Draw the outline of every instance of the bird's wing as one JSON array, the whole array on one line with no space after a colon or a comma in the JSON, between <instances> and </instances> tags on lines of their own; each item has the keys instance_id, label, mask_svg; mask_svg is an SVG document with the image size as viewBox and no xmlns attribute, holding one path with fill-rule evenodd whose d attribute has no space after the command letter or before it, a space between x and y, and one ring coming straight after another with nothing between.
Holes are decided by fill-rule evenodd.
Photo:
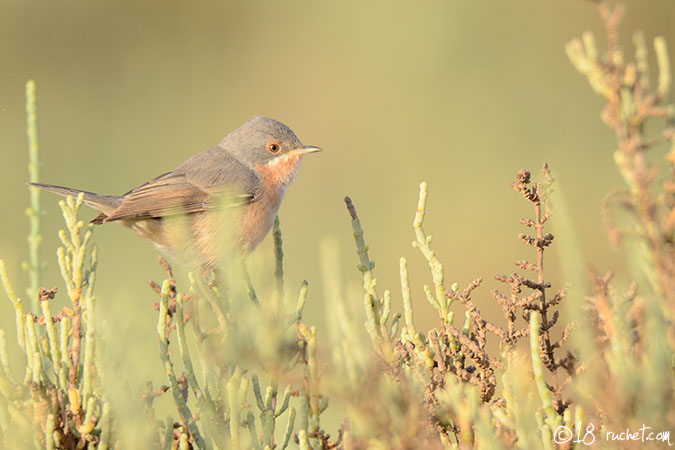
<instances>
[{"instance_id":1,"label":"bird's wing","mask_svg":"<svg viewBox=\"0 0 675 450\"><path fill-rule=\"evenodd\" d=\"M122 196L122 204L104 219L105 222L127 219L138 219L157 218L174 215L196 213L223 206L240 206L254 201L260 189L260 181L255 173L220 148L215 148L201 153L188 160L176 169L160 176L130 191Z\"/></svg>"}]
</instances>

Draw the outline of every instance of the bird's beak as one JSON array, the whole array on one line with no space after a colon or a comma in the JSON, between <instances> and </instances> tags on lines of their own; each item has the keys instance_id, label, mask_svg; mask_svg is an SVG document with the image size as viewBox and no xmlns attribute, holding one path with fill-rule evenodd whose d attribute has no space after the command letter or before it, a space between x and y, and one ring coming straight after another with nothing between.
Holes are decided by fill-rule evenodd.
<instances>
[{"instance_id":1,"label":"bird's beak","mask_svg":"<svg viewBox=\"0 0 675 450\"><path fill-rule=\"evenodd\" d=\"M313 146L306 145L299 148L293 150L292 153L303 154L312 153L322 151L322 148L314 146Z\"/></svg>"}]
</instances>

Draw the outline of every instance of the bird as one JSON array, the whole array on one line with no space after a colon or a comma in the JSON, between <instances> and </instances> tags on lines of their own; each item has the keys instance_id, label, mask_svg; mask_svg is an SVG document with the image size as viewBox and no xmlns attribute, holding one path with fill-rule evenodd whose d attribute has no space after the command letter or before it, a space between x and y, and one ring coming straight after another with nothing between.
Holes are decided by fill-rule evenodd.
<instances>
[{"instance_id":1,"label":"bird","mask_svg":"<svg viewBox=\"0 0 675 450\"><path fill-rule=\"evenodd\" d=\"M272 118L256 116L225 136L217 146L194 155L174 169L120 195L106 195L50 184L28 183L32 186L62 195L77 197L81 192L85 204L101 213L90 222L96 225L117 222L151 242L165 255L177 262L206 269L214 269L229 249L222 230L228 228L236 249L245 256L254 250L271 230L286 190L296 175L304 155L320 151L320 147L304 145L289 127Z\"/></svg>"}]
</instances>

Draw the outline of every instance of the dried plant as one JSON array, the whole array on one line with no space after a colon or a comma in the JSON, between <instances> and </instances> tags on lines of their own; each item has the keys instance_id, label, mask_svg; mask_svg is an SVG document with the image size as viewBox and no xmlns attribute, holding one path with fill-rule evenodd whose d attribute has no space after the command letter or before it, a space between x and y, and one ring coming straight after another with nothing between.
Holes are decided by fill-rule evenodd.
<instances>
[{"instance_id":1,"label":"dried plant","mask_svg":"<svg viewBox=\"0 0 675 450\"><path fill-rule=\"evenodd\" d=\"M675 107L668 102L672 80L666 41L661 37L656 37L653 42L658 68L656 88L651 88L647 45L641 32L634 33L635 62L627 62L625 54L618 41L618 26L624 13L624 7L621 3L612 8L604 1L599 1L599 8L606 30L608 50L602 55L598 52L594 36L591 32L584 33L583 38L571 41L566 48L568 56L578 71L586 76L595 92L603 96L608 101L602 112L602 119L616 134L618 148L614 153L614 161L628 188L614 190L606 197L603 209L605 221L611 240L615 244L627 237L633 236L644 244L644 249L636 253L644 259L641 268L655 294L666 297L672 309L675 304ZM665 161L669 176L661 182L661 190L657 189L659 167L646 156L650 150L661 143L670 146ZM628 228L617 228L611 214L611 203L616 203L633 218L632 223L638 227L636 233ZM661 134L651 138L647 132L647 125L660 118L665 122Z\"/></svg>"},{"instance_id":2,"label":"dried plant","mask_svg":"<svg viewBox=\"0 0 675 450\"><path fill-rule=\"evenodd\" d=\"M383 297L378 296L373 272L374 264L370 259L362 228L351 199L345 199L351 219L363 280L367 325L376 352L383 358L380 364L385 373L397 380L404 396L408 396L412 384L419 393L427 414L419 418L439 434L439 445L456 445L474 441L476 423L465 418L453 405L462 399L448 397L449 384L466 383L475 387L471 395L486 407L491 417L495 410L507 411L513 407L503 398L491 402L497 390L497 372L507 370L514 360L517 341L533 333L537 358L533 358L533 369L536 383L540 386L543 407L550 412L547 417L548 431L541 434L547 438L560 423L569 401L562 398L562 383L557 382L557 369L563 367L573 374L575 358L570 352L564 358L557 358L556 353L570 336L571 324L564 326L560 340L553 340L550 333L560 317L557 307L566 294L566 289L560 289L551 298L547 298L547 291L551 286L544 277L544 251L553 242L553 235L544 232L544 225L550 218L551 210L547 195L553 180L546 164L542 170L545 181L544 185L531 181L529 171L522 170L511 184L534 208L534 219L521 220L522 224L535 230L536 236L521 234L520 239L537 250L537 264L522 260L515 262L520 269L537 273L536 281L514 272L510 275L497 275L495 279L509 284L511 292L508 297L496 290L491 293L503 310L506 324L502 327L483 318L472 297L483 280L479 277L460 292L456 285L444 290L444 269L431 247L432 238L422 228L427 202L427 184L422 182L414 224L415 236L414 247L419 248L430 267L435 290L425 285L423 291L427 299L439 313L440 326L425 333L418 332L413 322L413 309L406 260L401 258L400 265L401 285L405 322L399 333L398 316L394 316L390 325L391 293L385 290ZM455 326L451 305L458 303L464 306L464 323L461 329ZM489 334L497 337L503 352L497 358L487 352ZM517 434L510 424L501 422L499 433L513 440ZM544 374L546 368L556 379L552 386L546 382ZM386 359L390 345L393 349L393 359ZM529 295L521 296L523 288L534 291ZM516 323L520 315L526 321L522 326ZM486 424L486 429L496 434L494 426Z\"/></svg>"}]
</instances>

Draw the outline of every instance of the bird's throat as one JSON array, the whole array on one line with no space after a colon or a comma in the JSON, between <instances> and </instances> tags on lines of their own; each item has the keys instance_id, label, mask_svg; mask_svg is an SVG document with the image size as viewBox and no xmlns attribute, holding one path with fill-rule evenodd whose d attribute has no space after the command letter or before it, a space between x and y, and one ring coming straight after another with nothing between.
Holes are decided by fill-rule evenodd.
<instances>
[{"instance_id":1,"label":"bird's throat","mask_svg":"<svg viewBox=\"0 0 675 450\"><path fill-rule=\"evenodd\" d=\"M257 165L257 169L264 179L265 184L274 186L278 189L285 189L293 180L300 166L301 160L303 155L296 153L289 153L275 158L267 163Z\"/></svg>"}]
</instances>

